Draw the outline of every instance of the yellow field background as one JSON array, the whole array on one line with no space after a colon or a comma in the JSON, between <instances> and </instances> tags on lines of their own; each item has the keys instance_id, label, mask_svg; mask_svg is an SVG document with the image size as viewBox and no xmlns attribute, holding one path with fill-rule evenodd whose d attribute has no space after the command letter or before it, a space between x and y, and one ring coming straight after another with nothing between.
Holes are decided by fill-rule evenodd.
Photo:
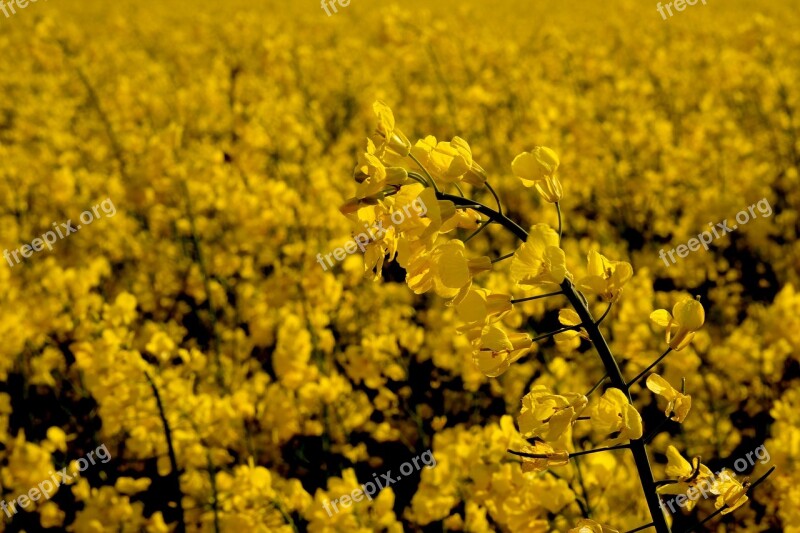
<instances>
[{"instance_id":1,"label":"yellow field background","mask_svg":"<svg viewBox=\"0 0 800 533\"><path fill-rule=\"evenodd\" d=\"M2 531L149 532L189 531L224 532L570 531L584 515L622 532L647 523L650 515L629 453L592 454L546 473L521 473L518 459L506 453L506 423L519 415L521 397L534 385L583 393L604 374L591 347L569 350L543 340L498 379L480 373L453 307L434 294L416 295L406 286L404 270L392 262L374 282L358 252L325 272L316 260L351 239L352 226L338 209L354 193L353 168L375 126L372 101L384 100L408 138L466 139L502 200L506 214L526 229L537 222L558 225L556 211L512 175L513 157L543 144L560 154L565 254L571 273L582 277L590 249L632 264L634 275L601 327L626 376L633 377L664 351L664 335L647 317L686 296L701 296L707 320L690 347L666 357L658 372L692 396L692 410L684 424L667 423L649 446L656 479L663 479L668 444L718 470L764 444L771 458L744 473L754 479L774 465L775 471L739 509L700 526L701 531L800 531L800 177L800 29L797 2L707 0L662 21L654 2L354 1L328 17L317 2L39 1L0 22L0 251L20 247L109 197L118 210L13 266L0 263L0 483L6 503L104 443L113 457L12 516L2 513ZM330 517L322 505L429 449L437 463ZM668 267L658 256L762 199L773 209ZM563 299L524 302L507 326L536 336L556 329ZM471 257L511 253L519 243L492 227L466 244ZM643 387L631 391L648 432L663 415L664 403ZM685 531L716 510L712 498L673 516L673 531ZM500 292L513 290L506 263L501 262L478 283ZM600 441L578 423L574 438L586 448ZM487 192L470 188L473 197L493 206ZM591 300L596 317L606 306Z\"/></svg>"}]
</instances>

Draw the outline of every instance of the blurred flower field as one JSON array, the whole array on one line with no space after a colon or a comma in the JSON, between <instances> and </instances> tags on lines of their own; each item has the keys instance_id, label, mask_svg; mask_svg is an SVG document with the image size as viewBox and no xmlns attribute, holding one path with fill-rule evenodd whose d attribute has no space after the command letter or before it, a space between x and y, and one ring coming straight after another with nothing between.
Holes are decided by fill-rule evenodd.
<instances>
[{"instance_id":1,"label":"blurred flower field","mask_svg":"<svg viewBox=\"0 0 800 533\"><path fill-rule=\"evenodd\" d=\"M15 513L2 512L2 531L134 532L631 531L652 519L632 454L622 449L561 461L563 454L646 437L655 480L678 478L686 486L763 446L770 457L735 475L743 487L775 468L746 498L726 493L668 513L672 531L800 531L800 16L793 1L708 1L665 21L650 3L458 1L396 3L356 0L330 17L318 5L234 0L221 4L51 1L34 3L0 23L0 250L14 250L109 197L117 213L28 258L0 265L0 499L10 502L104 444L111 455ZM495 198L482 182L488 177L507 217L532 234L533 256L550 246L543 276L531 283L525 252L491 264L455 288L435 257L501 258L522 244L494 223L473 236L477 212L440 203L409 161L393 162L391 121L435 174L443 193L468 196L494 209ZM626 378L638 376L670 346L674 349L632 393L633 406L602 379L605 367L561 296L525 300L487 320L486 291L528 299L574 278ZM317 258L342 246L381 210L419 196L428 200L426 218L415 217L383 241L324 270ZM773 210L669 265L658 256L763 199ZM323 505L430 449L437 461L333 515ZM528 444L557 458L544 467L506 451L532 436ZM530 177L551 155L534 147L549 147L557 157L560 216L554 206L554 175ZM396 199L370 196L375 175L403 178ZM563 400L569 423L541 416L540 403ZM509 332L501 350L491 348L487 333ZM465 329L464 315L488 322ZM559 257L569 273L554 277ZM545 336L566 326L568 335Z\"/></svg>"}]
</instances>

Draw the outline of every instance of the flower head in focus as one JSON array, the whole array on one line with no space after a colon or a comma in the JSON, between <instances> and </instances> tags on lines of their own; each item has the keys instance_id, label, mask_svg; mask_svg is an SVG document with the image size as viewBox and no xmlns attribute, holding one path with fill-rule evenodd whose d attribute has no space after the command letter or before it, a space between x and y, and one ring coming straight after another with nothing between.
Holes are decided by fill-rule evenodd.
<instances>
[{"instance_id":1,"label":"flower head in focus","mask_svg":"<svg viewBox=\"0 0 800 533\"><path fill-rule=\"evenodd\" d=\"M555 335L554 340L559 351L566 352L579 348L581 338L591 340L585 329L582 327L576 330L564 331ZM577 312L572 309L566 308L559 311L559 322L563 325L569 327L579 327L582 323Z\"/></svg>"},{"instance_id":2,"label":"flower head in focus","mask_svg":"<svg viewBox=\"0 0 800 533\"><path fill-rule=\"evenodd\" d=\"M650 319L653 323L666 328L666 341L672 350L679 351L689 344L698 330L703 326L705 318L704 309L698 299L685 299L675 304L671 315L665 308L657 310L650 314Z\"/></svg>"},{"instance_id":3,"label":"flower head in focus","mask_svg":"<svg viewBox=\"0 0 800 533\"><path fill-rule=\"evenodd\" d=\"M524 437L538 437L547 442L555 442L569 429L586 406L588 401L585 395L574 393L568 393L564 395L553 394L545 385L536 385L522 399L522 407L518 421L520 432Z\"/></svg>"},{"instance_id":4,"label":"flower head in focus","mask_svg":"<svg viewBox=\"0 0 800 533\"><path fill-rule=\"evenodd\" d=\"M466 258L466 249L462 241L454 239L435 246L432 250L428 251L422 247L415 256L409 258L406 277L408 285L415 293L420 294L432 289L441 297L450 299L454 298L457 303L467 292L471 286L473 276L478 273L492 270L491 261L487 256L471 259Z\"/></svg>"},{"instance_id":5,"label":"flower head in focus","mask_svg":"<svg viewBox=\"0 0 800 533\"><path fill-rule=\"evenodd\" d=\"M542 472L551 467L563 466L569 463L569 453L565 450L556 450L548 444L540 440L536 440L533 444L526 444L521 447L520 451L524 453L536 455L545 457L522 457L522 472Z\"/></svg>"},{"instance_id":6,"label":"flower head in focus","mask_svg":"<svg viewBox=\"0 0 800 533\"><path fill-rule=\"evenodd\" d=\"M378 100L373 103L373 110L377 118L376 132L374 137L377 155L385 162L394 164L399 159L406 157L410 153L411 145L408 139L399 128L396 128L394 116L389 106L382 101Z\"/></svg>"},{"instance_id":7,"label":"flower head in focus","mask_svg":"<svg viewBox=\"0 0 800 533\"><path fill-rule=\"evenodd\" d=\"M701 463L699 457L694 457L691 464L684 458L673 445L668 445L666 453L668 461L665 471L666 475L671 479L675 479L679 482L671 484L660 486L657 490L659 494L673 494L677 495L684 494L689 490L703 485L706 489L711 486L714 476L711 470L706 466ZM689 499L687 502L687 509L690 510L695 506L698 500L693 500Z\"/></svg>"},{"instance_id":8,"label":"flower head in focus","mask_svg":"<svg viewBox=\"0 0 800 533\"><path fill-rule=\"evenodd\" d=\"M643 431L642 419L635 407L631 404L623 391L617 388L608 388L591 414L592 426L602 433L607 434L619 432L617 438L611 440L608 444L613 445L624 441L641 438Z\"/></svg>"},{"instance_id":9,"label":"flower head in focus","mask_svg":"<svg viewBox=\"0 0 800 533\"><path fill-rule=\"evenodd\" d=\"M532 227L527 240L515 251L510 270L512 280L522 287L528 288L539 287L549 290L557 289L567 275L566 262L564 251L559 247L559 238L557 232L545 224L537 224Z\"/></svg>"},{"instance_id":10,"label":"flower head in focus","mask_svg":"<svg viewBox=\"0 0 800 533\"><path fill-rule=\"evenodd\" d=\"M719 497L715 500L715 508L718 509L725 507L720 513L724 515L734 511L748 501L748 497L746 493L749 487L749 483L745 482L744 484L735 479L733 472L723 470L711 486L711 492Z\"/></svg>"},{"instance_id":11,"label":"flower head in focus","mask_svg":"<svg viewBox=\"0 0 800 533\"><path fill-rule=\"evenodd\" d=\"M415 156L426 169L439 181L445 183L451 183L459 181L472 167L472 157L471 150L467 142L459 137L455 137L449 142L442 141L438 143L434 136L428 136L419 140L411 150L411 154Z\"/></svg>"},{"instance_id":12,"label":"flower head in focus","mask_svg":"<svg viewBox=\"0 0 800 533\"><path fill-rule=\"evenodd\" d=\"M629 263L621 261L611 261L596 251L591 251L588 255L588 274L576 282L577 286L583 291L599 295L607 302L617 301L623 290L624 285L631 279L633 272L632 267Z\"/></svg>"},{"instance_id":13,"label":"flower head in focus","mask_svg":"<svg viewBox=\"0 0 800 533\"><path fill-rule=\"evenodd\" d=\"M560 163L557 154L548 147L537 147L531 152L524 152L515 157L512 163L512 170L515 176L519 178L525 187L534 187L547 202L554 203L561 199L563 192L561 184L555 174Z\"/></svg>"},{"instance_id":14,"label":"flower head in focus","mask_svg":"<svg viewBox=\"0 0 800 533\"><path fill-rule=\"evenodd\" d=\"M496 325L487 325L482 331L480 338L476 340L473 355L473 360L476 366L488 377L497 377L506 371L510 365L528 352L532 344L531 336L523 333L513 333L509 334Z\"/></svg>"},{"instance_id":15,"label":"flower head in focus","mask_svg":"<svg viewBox=\"0 0 800 533\"><path fill-rule=\"evenodd\" d=\"M664 378L657 374L651 374L646 381L647 388L656 394L665 398L669 402L664 414L669 417L674 421L681 423L684 421L691 407L691 396L683 394L672 387Z\"/></svg>"}]
</instances>

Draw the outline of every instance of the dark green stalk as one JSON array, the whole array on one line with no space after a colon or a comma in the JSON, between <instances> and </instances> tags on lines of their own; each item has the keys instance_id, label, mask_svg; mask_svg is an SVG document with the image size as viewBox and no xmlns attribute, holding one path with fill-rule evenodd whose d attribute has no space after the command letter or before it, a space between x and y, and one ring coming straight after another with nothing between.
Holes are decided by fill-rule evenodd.
<instances>
[{"instance_id":1,"label":"dark green stalk","mask_svg":"<svg viewBox=\"0 0 800 533\"><path fill-rule=\"evenodd\" d=\"M152 389L157 405L164 430L171 470L170 478L172 479L174 496L178 514L178 524L176 528L176 533L185 533L186 529L182 499L183 496L180 485L180 473L178 469L176 457L173 444L171 430L165 414L161 398L157 387L149 374L145 371L145 376Z\"/></svg>"},{"instance_id":2,"label":"dark green stalk","mask_svg":"<svg viewBox=\"0 0 800 533\"><path fill-rule=\"evenodd\" d=\"M565 279L561 285L562 289L582 321L582 325L586 330L602 361L612 385L625 393L630 403L633 403L626 383L619 367L590 311L569 279ZM662 511L644 441L640 439L630 441L630 446L649 510L653 521L653 525L657 533L670 533L670 529Z\"/></svg>"},{"instance_id":3,"label":"dark green stalk","mask_svg":"<svg viewBox=\"0 0 800 533\"><path fill-rule=\"evenodd\" d=\"M626 393L628 400L632 403L627 384L618 365L588 308L588 304L569 279L565 279L561 285L562 290L579 316L602 361L613 386ZM630 441L630 446L656 533L671 533L660 506L660 502L645 446L642 439ZM493 219L497 223L506 228L521 240L526 242L528 234L522 227L502 214L482 204L460 197L443 193L437 193L437 199L453 201L455 205L476 204L475 210Z\"/></svg>"}]
</instances>

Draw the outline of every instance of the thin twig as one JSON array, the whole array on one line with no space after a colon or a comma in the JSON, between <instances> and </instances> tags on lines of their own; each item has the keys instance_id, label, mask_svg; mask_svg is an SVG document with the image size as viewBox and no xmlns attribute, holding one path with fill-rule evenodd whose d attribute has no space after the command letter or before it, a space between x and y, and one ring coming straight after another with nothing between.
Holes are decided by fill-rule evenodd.
<instances>
[{"instance_id":1,"label":"thin twig","mask_svg":"<svg viewBox=\"0 0 800 533\"><path fill-rule=\"evenodd\" d=\"M497 194L493 188L487 180L485 183L486 187L494 197L495 200L497 204L497 208L498 212L502 215L503 214L502 209L501 203Z\"/></svg>"},{"instance_id":2,"label":"thin twig","mask_svg":"<svg viewBox=\"0 0 800 533\"><path fill-rule=\"evenodd\" d=\"M609 302L608 306L604 313L603 314L596 322L597 325L601 324L610 311L611 308L613 304L613 302Z\"/></svg>"},{"instance_id":3,"label":"thin twig","mask_svg":"<svg viewBox=\"0 0 800 533\"><path fill-rule=\"evenodd\" d=\"M658 358L650 365L641 372L634 378L628 382L629 383L625 386L629 389L638 381L649 371L654 367L669 354L672 350L671 346Z\"/></svg>"},{"instance_id":4,"label":"thin twig","mask_svg":"<svg viewBox=\"0 0 800 533\"><path fill-rule=\"evenodd\" d=\"M577 457L590 454L629 448L631 444L622 444L613 446L575 452L568 454L569 458ZM507 449L507 452L517 456L529 458L542 459L546 459L550 457L546 454L534 454Z\"/></svg>"},{"instance_id":5,"label":"thin twig","mask_svg":"<svg viewBox=\"0 0 800 533\"><path fill-rule=\"evenodd\" d=\"M467 237L463 241L465 244L484 230L491 224L492 220L490 219L480 225L480 227Z\"/></svg>"},{"instance_id":6,"label":"thin twig","mask_svg":"<svg viewBox=\"0 0 800 533\"><path fill-rule=\"evenodd\" d=\"M156 400L157 405L164 430L171 470L171 476L173 480L173 486L175 501L178 513L178 524L176 530L177 533L185 533L186 529L182 500L183 496L180 485L180 473L178 469L176 456L173 444L171 430L165 414L161 398L158 389L148 372L144 372L145 376L151 387Z\"/></svg>"},{"instance_id":7,"label":"thin twig","mask_svg":"<svg viewBox=\"0 0 800 533\"><path fill-rule=\"evenodd\" d=\"M557 210L558 220L558 225L559 247L561 242L562 236L562 215L560 206L559 202L555 202L555 206Z\"/></svg>"},{"instance_id":8,"label":"thin twig","mask_svg":"<svg viewBox=\"0 0 800 533\"><path fill-rule=\"evenodd\" d=\"M493 264L500 261L513 257L514 253L515 252L511 252L495 259L491 260L492 265Z\"/></svg>"},{"instance_id":9,"label":"thin twig","mask_svg":"<svg viewBox=\"0 0 800 533\"><path fill-rule=\"evenodd\" d=\"M563 294L563 291L558 291L554 292L540 295L522 298L516 299L512 299L511 302L512 304L539 299L556 295Z\"/></svg>"},{"instance_id":10,"label":"thin twig","mask_svg":"<svg viewBox=\"0 0 800 533\"><path fill-rule=\"evenodd\" d=\"M608 374L606 372L601 379L593 385L593 386L584 396L588 397L608 378Z\"/></svg>"},{"instance_id":11,"label":"thin twig","mask_svg":"<svg viewBox=\"0 0 800 533\"><path fill-rule=\"evenodd\" d=\"M571 326L562 328L553 332L532 338L532 342L536 342L556 335L568 331L572 331L580 329L581 326Z\"/></svg>"}]
</instances>

